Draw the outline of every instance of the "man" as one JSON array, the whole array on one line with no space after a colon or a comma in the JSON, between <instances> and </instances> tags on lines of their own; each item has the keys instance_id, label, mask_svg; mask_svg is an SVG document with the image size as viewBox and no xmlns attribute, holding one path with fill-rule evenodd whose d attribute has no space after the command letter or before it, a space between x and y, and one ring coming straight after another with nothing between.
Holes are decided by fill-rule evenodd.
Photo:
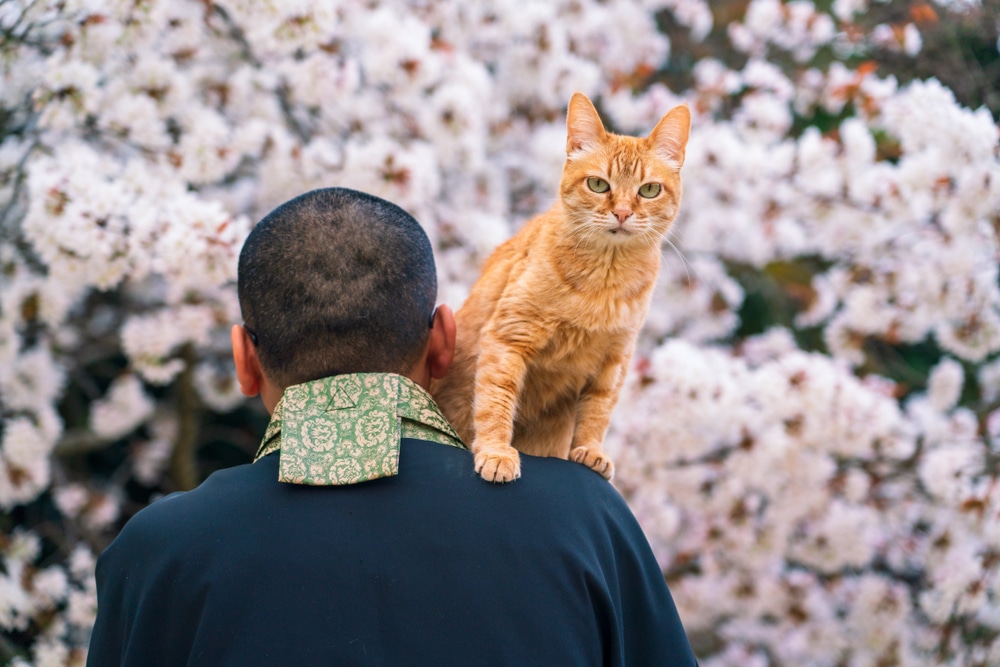
<instances>
[{"instance_id":1,"label":"man","mask_svg":"<svg viewBox=\"0 0 1000 667\"><path fill-rule=\"evenodd\" d=\"M275 209L253 229L240 255L238 288L245 324L232 329L233 353L241 389L248 396L260 395L273 417L254 463L216 472L195 490L166 497L136 515L98 561L98 616L91 642L88 665L296 665L545 665L695 665L692 653L665 583L640 528L614 488L587 467L561 460L523 457L523 479L508 485L487 484L474 472L472 457L425 391L432 378L442 377L452 360L456 331L451 309L436 304L436 277L431 247L419 224L400 208L379 199L343 188L309 192Z\"/></svg>"}]
</instances>

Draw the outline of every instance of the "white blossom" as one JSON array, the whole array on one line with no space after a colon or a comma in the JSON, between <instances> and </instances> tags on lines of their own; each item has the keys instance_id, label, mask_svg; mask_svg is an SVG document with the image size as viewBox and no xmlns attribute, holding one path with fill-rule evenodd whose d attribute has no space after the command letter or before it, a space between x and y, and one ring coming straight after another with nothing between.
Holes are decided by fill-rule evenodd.
<instances>
[{"instance_id":1,"label":"white blossom","mask_svg":"<svg viewBox=\"0 0 1000 667\"><path fill-rule=\"evenodd\" d=\"M22 417L5 420L0 448L0 507L6 509L31 500L48 487L51 477L49 457L54 442L38 429L29 419Z\"/></svg>"},{"instance_id":2,"label":"white blossom","mask_svg":"<svg viewBox=\"0 0 1000 667\"><path fill-rule=\"evenodd\" d=\"M947 411L955 406L960 396L964 379L964 373L960 364L955 360L945 358L933 368L928 379L928 397L935 408L941 411Z\"/></svg>"},{"instance_id":3,"label":"white blossom","mask_svg":"<svg viewBox=\"0 0 1000 667\"><path fill-rule=\"evenodd\" d=\"M209 329L213 323L212 309L204 306L182 305L174 308L167 308L150 315L134 315L126 321L121 332L122 346L143 378L154 384L164 384L185 368L185 361L173 356L185 342L204 346L209 340Z\"/></svg>"},{"instance_id":4,"label":"white blossom","mask_svg":"<svg viewBox=\"0 0 1000 667\"><path fill-rule=\"evenodd\" d=\"M57 506L64 515L71 517L76 517L80 515L89 499L89 495L86 488L82 484L76 483L71 483L60 488L55 492L54 497Z\"/></svg>"},{"instance_id":5,"label":"white blossom","mask_svg":"<svg viewBox=\"0 0 1000 667\"><path fill-rule=\"evenodd\" d=\"M201 364L194 371L194 385L201 399L212 409L218 412L228 412L244 402L245 397L241 393L235 373L231 368L221 372L216 364Z\"/></svg>"},{"instance_id":6,"label":"white blossom","mask_svg":"<svg viewBox=\"0 0 1000 667\"><path fill-rule=\"evenodd\" d=\"M144 390L140 379L132 373L116 379L112 384L103 398L91 404L90 424L93 431L102 438L113 440L121 437L131 432L150 418L156 406Z\"/></svg>"},{"instance_id":7,"label":"white blossom","mask_svg":"<svg viewBox=\"0 0 1000 667\"><path fill-rule=\"evenodd\" d=\"M52 606L65 599L69 591L69 582L65 571L59 566L52 566L38 572L33 576L33 592L41 603L46 606Z\"/></svg>"},{"instance_id":8,"label":"white blossom","mask_svg":"<svg viewBox=\"0 0 1000 667\"><path fill-rule=\"evenodd\" d=\"M151 486L160 478L169 461L170 455L173 450L173 444L177 436L178 425L176 418L163 414L155 416L150 425L152 439L133 445L131 461L136 477L141 483Z\"/></svg>"}]
</instances>

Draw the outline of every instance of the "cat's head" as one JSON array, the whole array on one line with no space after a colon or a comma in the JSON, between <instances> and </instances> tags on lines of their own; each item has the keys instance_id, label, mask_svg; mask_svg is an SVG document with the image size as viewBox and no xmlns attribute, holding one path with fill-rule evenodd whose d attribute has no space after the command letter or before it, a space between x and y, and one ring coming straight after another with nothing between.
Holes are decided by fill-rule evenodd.
<instances>
[{"instance_id":1,"label":"cat's head","mask_svg":"<svg viewBox=\"0 0 1000 667\"><path fill-rule=\"evenodd\" d=\"M683 164L692 116L686 106L677 106L662 118L647 138L623 136L607 132L594 106L584 94L577 93L570 99L567 122L567 156L560 187L560 194L567 220L583 238L615 244L641 243L647 245L660 242L678 213L681 196L680 170Z\"/></svg>"}]
</instances>

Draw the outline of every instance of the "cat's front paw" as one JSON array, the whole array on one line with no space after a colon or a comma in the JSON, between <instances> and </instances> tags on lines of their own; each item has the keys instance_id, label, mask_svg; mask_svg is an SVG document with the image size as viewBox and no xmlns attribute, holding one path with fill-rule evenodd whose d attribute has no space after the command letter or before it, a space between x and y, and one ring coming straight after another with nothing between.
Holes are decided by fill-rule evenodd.
<instances>
[{"instance_id":1,"label":"cat's front paw","mask_svg":"<svg viewBox=\"0 0 1000 667\"><path fill-rule=\"evenodd\" d=\"M569 456L569 460L583 464L600 474L607 480L611 480L613 476L614 466L610 458L600 450L581 446L571 450Z\"/></svg>"},{"instance_id":2,"label":"cat's front paw","mask_svg":"<svg viewBox=\"0 0 1000 667\"><path fill-rule=\"evenodd\" d=\"M510 482L520 477L520 463L518 451L509 445L503 448L494 448L477 451L474 456L475 470L484 480L495 483L503 483Z\"/></svg>"}]
</instances>

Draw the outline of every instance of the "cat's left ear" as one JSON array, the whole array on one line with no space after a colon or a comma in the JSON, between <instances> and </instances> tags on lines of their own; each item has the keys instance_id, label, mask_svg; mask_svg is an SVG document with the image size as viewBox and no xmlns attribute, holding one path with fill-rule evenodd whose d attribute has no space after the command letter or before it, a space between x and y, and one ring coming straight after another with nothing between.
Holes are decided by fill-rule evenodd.
<instances>
[{"instance_id":1,"label":"cat's left ear","mask_svg":"<svg viewBox=\"0 0 1000 667\"><path fill-rule=\"evenodd\" d=\"M569 103L567 115L567 155L571 156L578 151L587 149L604 140L607 134L602 122L593 104L587 96L577 91L572 97Z\"/></svg>"},{"instance_id":2,"label":"cat's left ear","mask_svg":"<svg viewBox=\"0 0 1000 667\"><path fill-rule=\"evenodd\" d=\"M691 115L687 106L681 105L674 108L664 116L653 130L647 140L662 159L678 170L682 167L685 157L686 146L688 141L691 121Z\"/></svg>"}]
</instances>

